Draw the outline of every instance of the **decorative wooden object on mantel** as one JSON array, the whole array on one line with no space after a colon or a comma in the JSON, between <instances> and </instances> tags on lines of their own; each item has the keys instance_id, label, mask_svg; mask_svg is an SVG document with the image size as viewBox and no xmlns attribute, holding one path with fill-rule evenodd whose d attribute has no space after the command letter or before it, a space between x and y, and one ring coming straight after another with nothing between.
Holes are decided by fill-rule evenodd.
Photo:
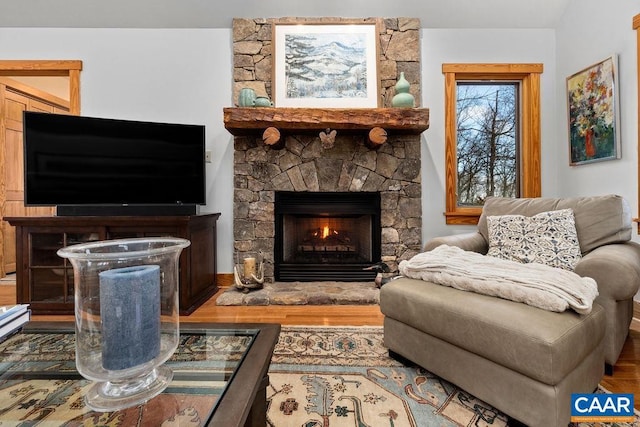
<instances>
[{"instance_id":1,"label":"decorative wooden object on mantel","mask_svg":"<svg viewBox=\"0 0 640 427\"><path fill-rule=\"evenodd\" d=\"M250 135L262 132L263 142L273 148L281 148L284 142L283 133L295 133L317 132L325 145L332 146L338 131L361 132L367 132L368 144L371 148L378 148L387 141L387 134L420 134L429 128L429 110L425 108L352 108L345 109L337 108L285 108L263 107L246 107L242 108L224 108L224 126L233 136Z\"/></svg>"}]
</instances>

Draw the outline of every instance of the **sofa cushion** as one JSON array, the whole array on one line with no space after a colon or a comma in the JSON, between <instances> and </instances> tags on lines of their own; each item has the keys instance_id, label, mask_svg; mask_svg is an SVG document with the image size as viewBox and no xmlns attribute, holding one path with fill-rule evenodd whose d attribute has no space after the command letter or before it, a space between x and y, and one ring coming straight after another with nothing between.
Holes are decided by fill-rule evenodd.
<instances>
[{"instance_id":1,"label":"sofa cushion","mask_svg":"<svg viewBox=\"0 0 640 427\"><path fill-rule=\"evenodd\" d=\"M487 217L488 226L489 246L488 255L512 261L523 263L538 263L573 271L576 264L581 260L581 253L576 230L573 211L569 209L545 212L529 217L521 215L511 215L491 216Z\"/></svg>"},{"instance_id":2,"label":"sofa cushion","mask_svg":"<svg viewBox=\"0 0 640 427\"><path fill-rule=\"evenodd\" d=\"M527 216L532 216L542 212L571 208L574 212L576 228L582 255L602 245L630 241L632 232L631 215L628 203L620 196L616 195L566 198L512 198L490 197L486 199L478 225L478 230L483 236L487 242L489 241L487 217L499 215L516 214Z\"/></svg>"},{"instance_id":3,"label":"sofa cushion","mask_svg":"<svg viewBox=\"0 0 640 427\"><path fill-rule=\"evenodd\" d=\"M580 315L572 311L558 313L539 309L525 304L459 290L416 279L399 278L384 285L381 289L380 300L381 310L384 315L527 376L547 384L556 384L579 365L599 344L604 337L605 325L604 311L598 304L594 304L590 315Z\"/></svg>"}]
</instances>

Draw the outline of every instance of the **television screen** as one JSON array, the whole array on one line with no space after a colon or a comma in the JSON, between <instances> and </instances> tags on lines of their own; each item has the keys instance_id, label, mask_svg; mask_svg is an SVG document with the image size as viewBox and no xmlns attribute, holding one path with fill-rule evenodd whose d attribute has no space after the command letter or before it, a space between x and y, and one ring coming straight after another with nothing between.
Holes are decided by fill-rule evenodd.
<instances>
[{"instance_id":1,"label":"television screen","mask_svg":"<svg viewBox=\"0 0 640 427\"><path fill-rule=\"evenodd\" d=\"M158 123L28 112L24 112L25 205L192 205L205 204L205 126L197 125Z\"/></svg>"}]
</instances>

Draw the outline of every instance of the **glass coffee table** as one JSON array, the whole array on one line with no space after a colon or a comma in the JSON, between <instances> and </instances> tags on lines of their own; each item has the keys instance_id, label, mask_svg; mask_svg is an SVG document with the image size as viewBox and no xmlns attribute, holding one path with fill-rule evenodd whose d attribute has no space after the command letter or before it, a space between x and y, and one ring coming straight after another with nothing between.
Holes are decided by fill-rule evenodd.
<instances>
[{"instance_id":1,"label":"glass coffee table","mask_svg":"<svg viewBox=\"0 0 640 427\"><path fill-rule=\"evenodd\" d=\"M266 426L266 387L268 383L267 373L280 330L279 324L180 324L181 335L178 348L167 364L174 372L173 381L164 392L142 405L120 411L103 413L94 412L84 405L84 393L91 383L79 375L75 367L75 336L73 322L37 322L29 322L23 330L0 343L0 420L11 425L42 423L46 425L70 425L151 426L176 425L229 427L236 426Z\"/></svg>"}]
</instances>

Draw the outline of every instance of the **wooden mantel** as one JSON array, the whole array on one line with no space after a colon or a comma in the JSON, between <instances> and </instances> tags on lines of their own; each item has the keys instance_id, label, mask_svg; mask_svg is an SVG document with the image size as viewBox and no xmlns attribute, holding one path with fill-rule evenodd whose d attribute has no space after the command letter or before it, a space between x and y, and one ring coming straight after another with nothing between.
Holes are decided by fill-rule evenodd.
<instances>
[{"instance_id":1,"label":"wooden mantel","mask_svg":"<svg viewBox=\"0 0 640 427\"><path fill-rule=\"evenodd\" d=\"M261 132L265 144L274 146L281 142L281 133L306 132L314 131L322 133L324 137L331 136L335 137L335 131L364 131L369 133L369 139L373 145L378 146L386 142L387 132L395 134L420 134L429 128L429 110L425 108L288 108L262 107L243 107L241 108L224 108L224 124L226 129L235 136L255 134Z\"/></svg>"}]
</instances>

